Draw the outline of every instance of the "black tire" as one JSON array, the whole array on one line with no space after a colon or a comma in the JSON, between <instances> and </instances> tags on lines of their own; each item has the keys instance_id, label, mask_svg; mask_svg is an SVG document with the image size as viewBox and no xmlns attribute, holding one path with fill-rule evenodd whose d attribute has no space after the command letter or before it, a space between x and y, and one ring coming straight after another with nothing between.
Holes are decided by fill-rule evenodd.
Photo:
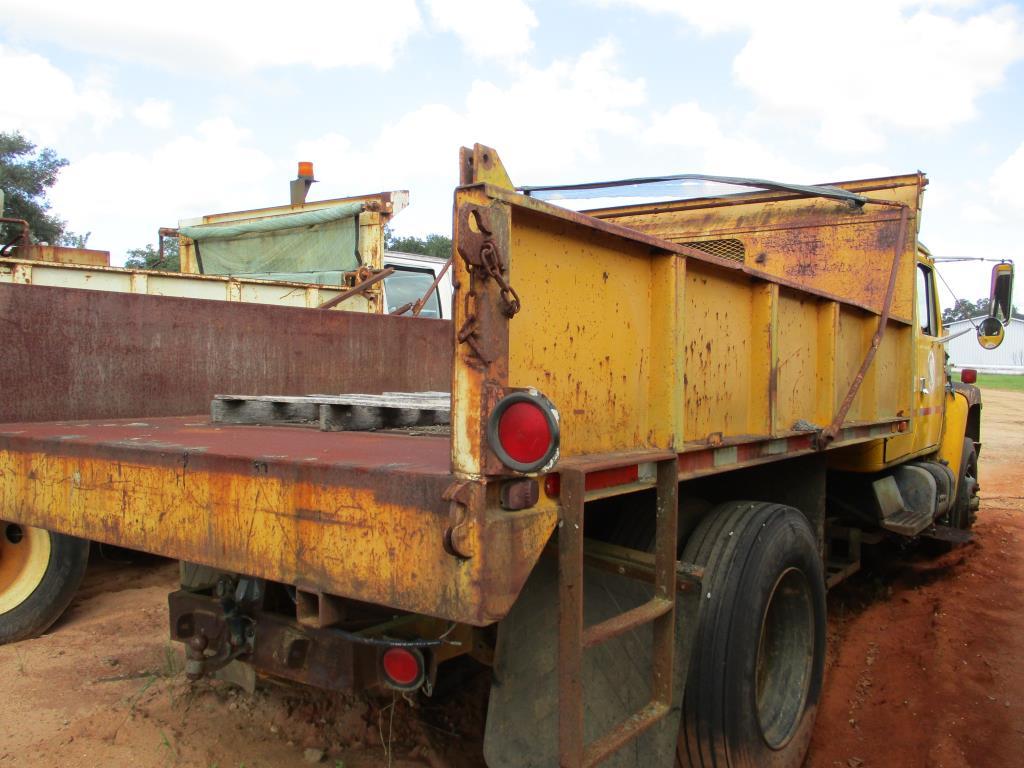
<instances>
[{"instance_id":1,"label":"black tire","mask_svg":"<svg viewBox=\"0 0 1024 768\"><path fill-rule=\"evenodd\" d=\"M0 521L0 574L4 574L4 580L0 584L0 645L37 636L50 627L62 614L73 598L83 578L88 560L90 543L86 540L29 527ZM34 555L26 556L20 547L42 547ZM16 570L9 567L17 561L21 567ZM3 570L5 559L9 568Z\"/></svg>"},{"instance_id":2,"label":"black tire","mask_svg":"<svg viewBox=\"0 0 1024 768\"><path fill-rule=\"evenodd\" d=\"M792 507L765 502L732 502L718 506L706 516L685 545L683 560L705 566L701 605L685 691L677 754L678 765L696 768L794 768L802 764L810 742L822 684L826 636L825 584L817 540L805 516Z\"/></svg>"},{"instance_id":3,"label":"black tire","mask_svg":"<svg viewBox=\"0 0 1024 768\"><path fill-rule=\"evenodd\" d=\"M964 530L969 530L975 522L978 503L978 468L977 453L973 440L965 438L962 452L961 465L959 471L957 485L957 498L953 507L948 516L950 526Z\"/></svg>"},{"instance_id":4,"label":"black tire","mask_svg":"<svg viewBox=\"0 0 1024 768\"><path fill-rule=\"evenodd\" d=\"M965 437L956 488L957 496L950 511L938 519L939 524L962 530L969 530L975 522L979 499L978 494L979 486L977 480L978 467L977 460L977 453L973 440ZM922 542L922 550L926 555L936 557L943 555L955 549L958 545L944 540L924 538Z\"/></svg>"}]
</instances>

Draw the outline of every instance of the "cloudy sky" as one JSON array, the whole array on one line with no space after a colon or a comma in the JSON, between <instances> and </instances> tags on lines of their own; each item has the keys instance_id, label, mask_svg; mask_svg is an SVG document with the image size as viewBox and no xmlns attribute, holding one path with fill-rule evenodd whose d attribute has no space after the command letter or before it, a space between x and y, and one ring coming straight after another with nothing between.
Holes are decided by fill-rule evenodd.
<instances>
[{"instance_id":1,"label":"cloudy sky","mask_svg":"<svg viewBox=\"0 0 1024 768\"><path fill-rule=\"evenodd\" d=\"M497 148L516 184L540 184L688 172L752 176L811 183L922 170L930 175L921 238L939 256L1019 257L1024 238L1024 29L1024 6L984 0L774 0L377 0L373 2L195 2L0 0L0 61L5 83L0 130L19 130L38 143L52 147L71 161L51 196L56 212L120 262L126 249L154 242L156 229L198 214L284 203L297 160L313 160L320 180L311 197L333 197L389 189L411 189L412 206L394 221L402 234L448 232L458 146L481 142ZM979 264L945 269L956 291L968 299L987 293L987 274Z\"/></svg>"}]
</instances>

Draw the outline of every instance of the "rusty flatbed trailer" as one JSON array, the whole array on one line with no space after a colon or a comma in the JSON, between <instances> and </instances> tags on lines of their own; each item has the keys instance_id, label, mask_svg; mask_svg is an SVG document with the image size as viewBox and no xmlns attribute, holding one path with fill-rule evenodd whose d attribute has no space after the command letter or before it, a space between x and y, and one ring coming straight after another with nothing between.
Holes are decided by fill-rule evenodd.
<instances>
[{"instance_id":1,"label":"rusty flatbed trailer","mask_svg":"<svg viewBox=\"0 0 1024 768\"><path fill-rule=\"evenodd\" d=\"M193 563L171 601L172 634L186 643L192 675L248 660L275 674L331 687L375 683L406 690L432 684L442 661L467 652L496 668L484 751L491 766L629 764L799 765L806 750L822 680L825 573L855 568L860 532L965 529L975 506L976 397L947 386L930 260L915 242L923 179L919 174L834 187L776 189L680 203L576 213L515 191L494 151L479 145L461 154L461 185L455 192L454 322L332 313L339 335L297 335L268 349L244 394L277 394L451 390L451 431L412 428L374 432L322 432L310 427L222 424L203 416L99 411L71 421L0 424L0 510L17 532L39 529L151 551ZM143 318L177 313L176 335L193 339L209 368L185 386L189 403L217 393L219 355L234 359L239 341L197 332L208 323L165 297L130 296ZM328 676L312 662L340 641L359 649L346 672ZM107 401L146 377L126 372L94 395ZM304 310L278 309L269 325L287 334ZM77 300L68 291L27 305L31 314ZM87 376L54 329L71 379ZM386 365L397 352L412 365L406 374ZM107 316L106 297L81 322ZM153 332L143 324L131 331L139 345ZM16 390L30 398L30 380L20 377ZM273 371L288 359L284 380Z\"/></svg>"}]
</instances>

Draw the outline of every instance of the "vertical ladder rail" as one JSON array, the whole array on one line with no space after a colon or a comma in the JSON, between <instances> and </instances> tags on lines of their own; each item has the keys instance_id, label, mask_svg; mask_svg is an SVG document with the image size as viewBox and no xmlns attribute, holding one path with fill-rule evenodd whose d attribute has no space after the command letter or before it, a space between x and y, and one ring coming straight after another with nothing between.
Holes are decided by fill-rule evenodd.
<instances>
[{"instance_id":1,"label":"vertical ladder rail","mask_svg":"<svg viewBox=\"0 0 1024 768\"><path fill-rule=\"evenodd\" d=\"M676 556L678 512L678 472L676 455L657 462L657 484L654 584L654 597L644 604L589 627L584 627L584 535L584 514L586 465L568 467L561 470L561 517L558 536L559 590L558 686L559 692L559 763L562 768L583 768L596 765L655 724L668 713L672 703L675 641ZM582 673L584 649L611 639L647 623L653 623L652 696L648 703L589 744L585 744L584 695Z\"/></svg>"}]
</instances>

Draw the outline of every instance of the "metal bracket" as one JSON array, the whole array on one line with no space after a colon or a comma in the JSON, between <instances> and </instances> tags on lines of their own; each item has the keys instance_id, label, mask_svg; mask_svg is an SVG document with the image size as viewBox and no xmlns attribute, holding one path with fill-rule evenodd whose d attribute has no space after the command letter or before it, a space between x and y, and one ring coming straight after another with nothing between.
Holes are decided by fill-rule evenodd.
<instances>
[{"instance_id":1,"label":"metal bracket","mask_svg":"<svg viewBox=\"0 0 1024 768\"><path fill-rule=\"evenodd\" d=\"M470 558L475 554L472 544L472 534L475 527L475 521L471 519L469 509L472 484L465 481L459 481L451 484L444 492L442 498L450 503L449 508L449 518L450 524L445 533L444 540L446 549L455 556L465 558Z\"/></svg>"}]
</instances>

